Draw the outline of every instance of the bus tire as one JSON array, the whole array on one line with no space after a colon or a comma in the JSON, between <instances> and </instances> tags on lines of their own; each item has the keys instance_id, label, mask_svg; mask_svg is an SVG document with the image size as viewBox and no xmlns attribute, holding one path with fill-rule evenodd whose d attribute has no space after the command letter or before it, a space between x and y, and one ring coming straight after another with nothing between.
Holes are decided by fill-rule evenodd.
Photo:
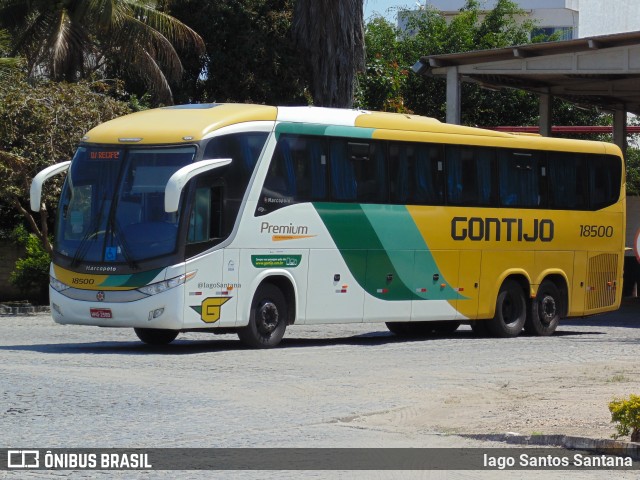
<instances>
[{"instance_id":1,"label":"bus tire","mask_svg":"<svg viewBox=\"0 0 640 480\"><path fill-rule=\"evenodd\" d=\"M525 332L540 336L548 336L553 334L558 326L562 309L562 302L559 290L555 284L549 280L544 280L539 287L535 298L532 303L530 313L525 324Z\"/></svg>"},{"instance_id":2,"label":"bus tire","mask_svg":"<svg viewBox=\"0 0 640 480\"><path fill-rule=\"evenodd\" d=\"M146 344L151 345L166 345L172 342L177 337L179 332L177 330L161 329L139 328L134 328L135 333L140 340Z\"/></svg>"},{"instance_id":3,"label":"bus tire","mask_svg":"<svg viewBox=\"0 0 640 480\"><path fill-rule=\"evenodd\" d=\"M502 285L498 294L496 302L496 308L494 318L487 322L487 327L490 333L497 337L506 338L518 336L524 327L527 315L527 306L523 291L520 285L515 281L511 279L506 279Z\"/></svg>"},{"instance_id":4,"label":"bus tire","mask_svg":"<svg viewBox=\"0 0 640 480\"><path fill-rule=\"evenodd\" d=\"M284 335L287 323L288 313L286 300L281 290L273 284L265 283L258 287L253 299L250 312L250 316L248 325L238 329L238 338L246 345L255 348L271 348L277 346L280 342Z\"/></svg>"}]
</instances>

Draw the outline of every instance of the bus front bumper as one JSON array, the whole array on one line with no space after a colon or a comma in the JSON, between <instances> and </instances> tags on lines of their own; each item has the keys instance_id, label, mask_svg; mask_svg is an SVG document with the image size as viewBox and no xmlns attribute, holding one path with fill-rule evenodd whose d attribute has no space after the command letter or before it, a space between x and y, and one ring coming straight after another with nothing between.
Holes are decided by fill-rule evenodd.
<instances>
[{"instance_id":1,"label":"bus front bumper","mask_svg":"<svg viewBox=\"0 0 640 480\"><path fill-rule=\"evenodd\" d=\"M183 325L184 287L179 286L170 290L138 300L123 303L101 302L98 295L95 301L83 301L71 299L51 288L49 289L51 314L55 322L61 324L84 325L108 327L181 329Z\"/></svg>"}]
</instances>

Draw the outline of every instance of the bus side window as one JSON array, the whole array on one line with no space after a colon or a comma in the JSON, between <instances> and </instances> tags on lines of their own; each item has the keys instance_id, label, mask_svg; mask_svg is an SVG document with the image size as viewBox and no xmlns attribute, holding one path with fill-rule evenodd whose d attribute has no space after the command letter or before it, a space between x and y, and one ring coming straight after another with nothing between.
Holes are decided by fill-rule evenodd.
<instances>
[{"instance_id":1,"label":"bus side window","mask_svg":"<svg viewBox=\"0 0 640 480\"><path fill-rule=\"evenodd\" d=\"M389 168L390 190L390 198L391 202L401 204L410 203L414 196L413 187L413 183L411 179L414 175L414 159L412 158L410 144L406 144L397 142L392 142L389 146Z\"/></svg>"},{"instance_id":2,"label":"bus side window","mask_svg":"<svg viewBox=\"0 0 640 480\"><path fill-rule=\"evenodd\" d=\"M346 140L342 139L332 139L330 142L330 163L332 195L333 200L342 201L355 201L357 198L357 184L355 175L353 162L348 156Z\"/></svg>"},{"instance_id":3,"label":"bus side window","mask_svg":"<svg viewBox=\"0 0 640 480\"><path fill-rule=\"evenodd\" d=\"M467 147L453 145L446 148L447 202L452 205L485 206L494 204L494 188L495 154L493 148Z\"/></svg>"},{"instance_id":4,"label":"bus side window","mask_svg":"<svg viewBox=\"0 0 640 480\"><path fill-rule=\"evenodd\" d=\"M442 145L430 144L392 142L389 147L389 171L391 202L399 204L440 205L444 204L444 149Z\"/></svg>"},{"instance_id":5,"label":"bus side window","mask_svg":"<svg viewBox=\"0 0 640 480\"><path fill-rule=\"evenodd\" d=\"M594 210L600 209L613 204L618 200L620 192L621 174L621 167L620 163L616 157L603 155L593 155L588 159L589 167L590 208Z\"/></svg>"},{"instance_id":6,"label":"bus side window","mask_svg":"<svg viewBox=\"0 0 640 480\"><path fill-rule=\"evenodd\" d=\"M295 197L297 193L297 185L294 165L291 151L290 140L283 136L278 142L265 181L263 188L263 194L273 198L291 197Z\"/></svg>"},{"instance_id":7,"label":"bus side window","mask_svg":"<svg viewBox=\"0 0 640 480\"><path fill-rule=\"evenodd\" d=\"M223 238L223 209L224 187L220 185L210 187L200 187L196 188L192 210L189 222L187 243L198 243Z\"/></svg>"},{"instance_id":8,"label":"bus side window","mask_svg":"<svg viewBox=\"0 0 640 480\"><path fill-rule=\"evenodd\" d=\"M387 165L384 144L380 142L364 143L349 141L348 148L349 161L351 162L355 178L356 196L357 201L361 203L387 203Z\"/></svg>"},{"instance_id":9,"label":"bus side window","mask_svg":"<svg viewBox=\"0 0 640 480\"><path fill-rule=\"evenodd\" d=\"M498 155L499 188L501 205L508 207L539 207L543 202L541 183L541 153L534 151L516 151L504 149L500 149Z\"/></svg>"},{"instance_id":10,"label":"bus side window","mask_svg":"<svg viewBox=\"0 0 640 480\"><path fill-rule=\"evenodd\" d=\"M564 152L550 152L548 166L549 207L555 209L580 210L586 210L588 205L587 186L587 172L585 162L581 155Z\"/></svg>"},{"instance_id":11,"label":"bus side window","mask_svg":"<svg viewBox=\"0 0 640 480\"><path fill-rule=\"evenodd\" d=\"M444 204L444 149L442 145L417 144L416 149L415 174L412 180L415 182L415 193L414 198L417 204L438 205Z\"/></svg>"}]
</instances>

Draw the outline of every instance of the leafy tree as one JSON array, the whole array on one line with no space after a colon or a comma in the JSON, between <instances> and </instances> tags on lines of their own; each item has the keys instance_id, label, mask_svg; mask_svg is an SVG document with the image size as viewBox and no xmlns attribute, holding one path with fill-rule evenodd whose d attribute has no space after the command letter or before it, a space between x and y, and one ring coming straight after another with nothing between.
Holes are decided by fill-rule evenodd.
<instances>
[{"instance_id":1,"label":"leafy tree","mask_svg":"<svg viewBox=\"0 0 640 480\"><path fill-rule=\"evenodd\" d=\"M468 0L458 16L448 24L438 10L430 8L408 17L408 32L402 32L381 17L374 18L366 25L367 73L359 77L359 89L356 104L364 108L416 113L444 120L446 116L446 83L444 79L421 77L409 69L419 58L427 54L455 53L483 49L489 49L528 43L528 36L533 27L531 22L518 22L517 17L523 13L512 0L498 0L494 8L482 20L480 14L480 1ZM462 87L462 124L475 126L532 125L538 122L538 98L534 95L520 90L510 89L495 91L483 89L474 84L464 83ZM553 103L553 119L556 124L574 125L581 124L598 124L609 121L594 109L580 109L569 103L556 99Z\"/></svg>"},{"instance_id":2,"label":"leafy tree","mask_svg":"<svg viewBox=\"0 0 640 480\"><path fill-rule=\"evenodd\" d=\"M640 149L632 147L626 149L626 162L627 176L626 178L627 182L626 189L627 195L633 195L637 196L640 195Z\"/></svg>"},{"instance_id":3,"label":"leafy tree","mask_svg":"<svg viewBox=\"0 0 640 480\"><path fill-rule=\"evenodd\" d=\"M14 37L14 51L22 54L26 58L29 73L33 78L44 75L53 80L75 81L90 78L98 71L102 75L114 71L129 77L141 79L157 101L166 104L173 103L170 82L178 82L182 73L182 65L177 50L192 47L197 51L202 51L203 43L198 34L186 25L156 7L167 8L168 1L159 2L154 0L0 0L0 25L10 30Z\"/></svg>"},{"instance_id":4,"label":"leafy tree","mask_svg":"<svg viewBox=\"0 0 640 480\"><path fill-rule=\"evenodd\" d=\"M216 0L186 0L171 4L171 14L199 32L206 46L206 53L202 56L188 52L183 54L186 76L185 86L177 97L180 102L196 101L245 102L276 104L306 103L304 92L304 76L291 35L291 26L295 0L231 0L223 2Z\"/></svg>"},{"instance_id":5,"label":"leafy tree","mask_svg":"<svg viewBox=\"0 0 640 480\"><path fill-rule=\"evenodd\" d=\"M39 303L44 303L48 296L50 256L43 248L42 244L36 235L28 232L23 225L17 225L12 234L14 241L25 249L25 256L17 260L15 266L15 270L10 274L9 281L23 293L28 294L36 291L37 297L35 300Z\"/></svg>"},{"instance_id":6,"label":"leafy tree","mask_svg":"<svg viewBox=\"0 0 640 480\"><path fill-rule=\"evenodd\" d=\"M128 104L110 97L107 93L113 94L112 89L102 82L69 84L65 82L39 81L31 84L21 75L16 74L0 83L0 138L0 228L12 229L16 219L15 212L19 213L31 230L39 238L47 252L51 251L49 236L51 221L48 215L48 209L57 202L60 185L60 178L47 183L44 194L44 207L38 216L34 216L28 207L29 188L31 180L37 172L49 165L71 158L78 142L87 130L98 124L131 111Z\"/></svg>"},{"instance_id":7,"label":"leafy tree","mask_svg":"<svg viewBox=\"0 0 640 480\"><path fill-rule=\"evenodd\" d=\"M9 33L5 30L0 30L0 79L13 72L20 64L20 59L8 56L9 55L11 38Z\"/></svg>"},{"instance_id":8,"label":"leafy tree","mask_svg":"<svg viewBox=\"0 0 640 480\"><path fill-rule=\"evenodd\" d=\"M364 35L363 0L297 0L294 12L294 22L293 27L294 35L304 56L309 73L313 103L318 106L335 107L352 107L354 98L356 74L364 69Z\"/></svg>"}]
</instances>

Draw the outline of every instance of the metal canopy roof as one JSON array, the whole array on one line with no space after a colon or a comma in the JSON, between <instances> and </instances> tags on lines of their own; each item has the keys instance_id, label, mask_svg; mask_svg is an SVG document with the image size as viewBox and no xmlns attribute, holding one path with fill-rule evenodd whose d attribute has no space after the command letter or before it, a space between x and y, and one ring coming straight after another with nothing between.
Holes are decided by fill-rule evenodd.
<instances>
[{"instance_id":1,"label":"metal canopy roof","mask_svg":"<svg viewBox=\"0 0 640 480\"><path fill-rule=\"evenodd\" d=\"M516 88L562 98L573 103L598 106L607 110L632 112L640 115L640 31L562 41L531 44L497 49L454 54L432 55L423 56L413 68L421 75L445 76L454 66L461 80L474 82L489 88Z\"/></svg>"}]
</instances>

